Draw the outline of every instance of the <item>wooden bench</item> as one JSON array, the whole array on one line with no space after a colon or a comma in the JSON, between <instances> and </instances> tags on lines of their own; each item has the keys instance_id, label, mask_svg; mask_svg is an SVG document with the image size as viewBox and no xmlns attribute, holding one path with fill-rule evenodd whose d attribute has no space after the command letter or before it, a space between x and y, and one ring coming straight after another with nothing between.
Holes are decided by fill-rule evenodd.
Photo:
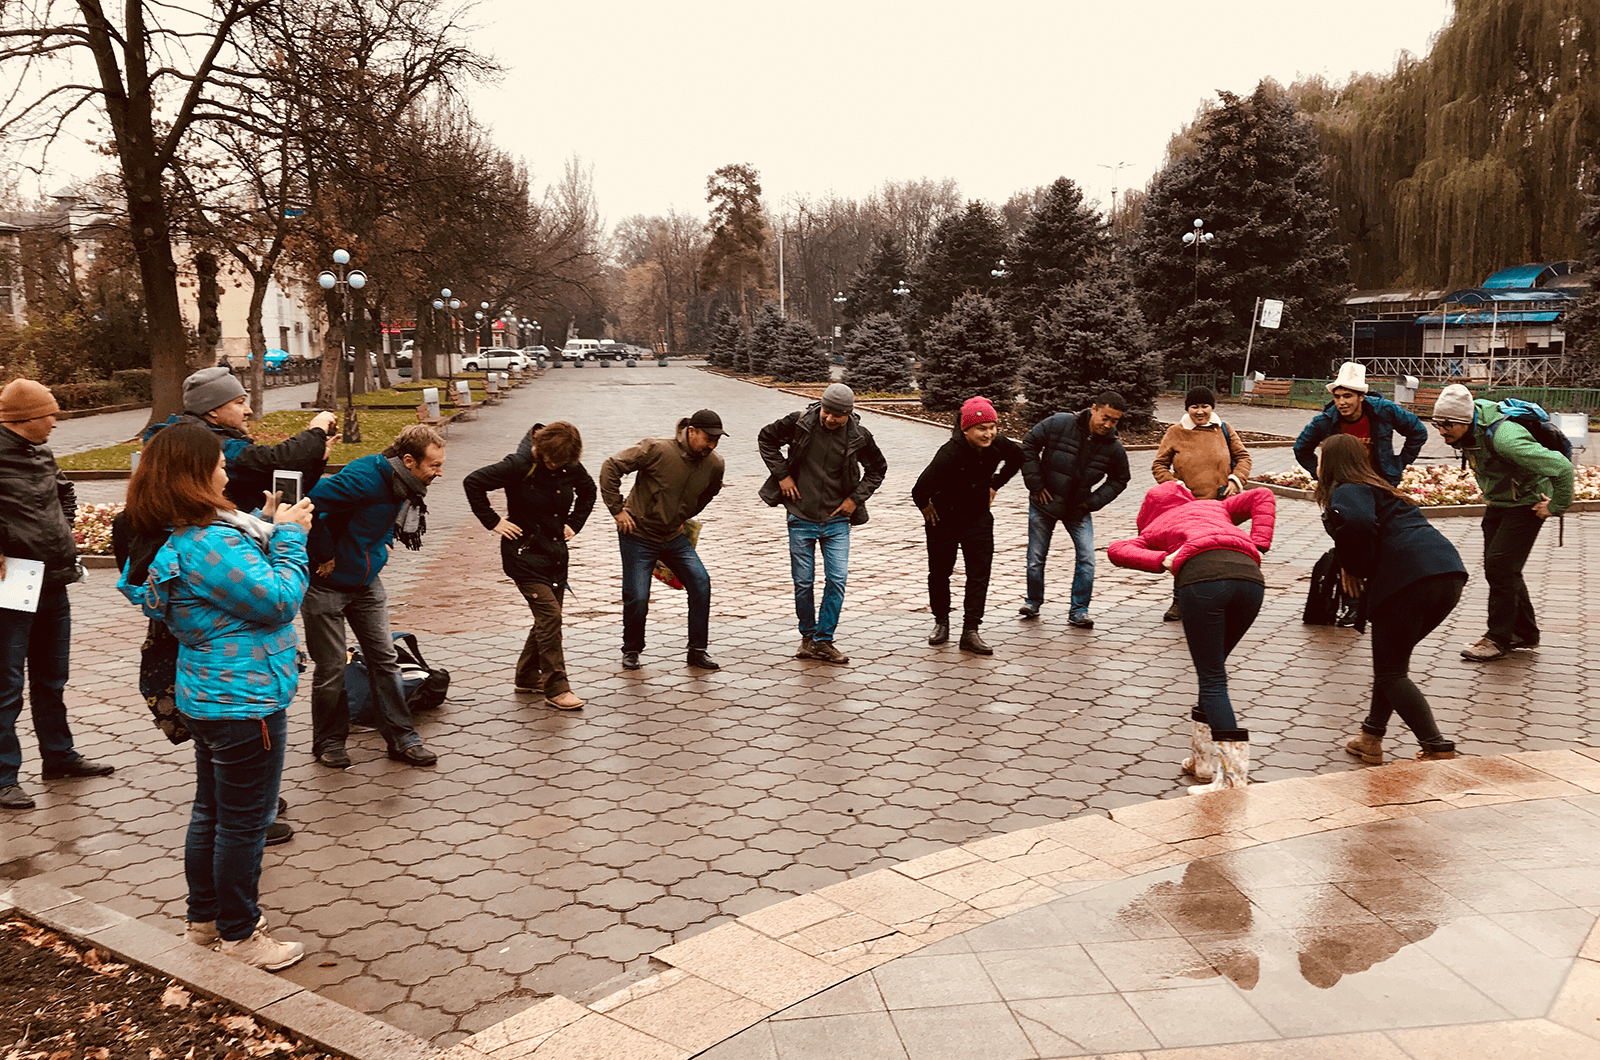
<instances>
[{"instance_id":1,"label":"wooden bench","mask_svg":"<svg viewBox=\"0 0 1600 1060\"><path fill-rule=\"evenodd\" d=\"M1416 392L1412 401L1405 405L1408 409L1424 419L1431 417L1435 405L1444 387L1439 385L1429 387L1420 387Z\"/></svg>"},{"instance_id":2,"label":"wooden bench","mask_svg":"<svg viewBox=\"0 0 1600 1060\"><path fill-rule=\"evenodd\" d=\"M1265 379L1255 383L1253 388L1249 393L1241 396L1254 404L1263 403L1264 399L1282 400L1285 405L1291 404L1291 396L1293 384L1293 379Z\"/></svg>"}]
</instances>

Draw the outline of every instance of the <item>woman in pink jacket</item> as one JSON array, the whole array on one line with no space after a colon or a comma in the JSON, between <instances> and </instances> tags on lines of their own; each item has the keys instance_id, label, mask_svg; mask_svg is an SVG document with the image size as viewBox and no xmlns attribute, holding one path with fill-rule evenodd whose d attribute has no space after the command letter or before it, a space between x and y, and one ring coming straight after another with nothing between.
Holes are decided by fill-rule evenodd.
<instances>
[{"instance_id":1,"label":"woman in pink jacket","mask_svg":"<svg viewBox=\"0 0 1600 1060\"><path fill-rule=\"evenodd\" d=\"M1197 707L1192 711L1192 754L1183 767L1203 783L1188 788L1191 793L1245 786L1249 770L1248 732L1239 726L1228 695L1226 659L1253 622L1260 609L1265 591L1259 556L1271 546L1276 500L1269 490L1253 489L1220 500L1198 500L1180 481L1159 484L1147 493L1137 518L1138 538L1111 543L1107 554L1113 564L1156 573L1166 570L1174 575L1186 639L1196 672L1199 690ZM1248 534L1235 523L1250 521Z\"/></svg>"}]
</instances>

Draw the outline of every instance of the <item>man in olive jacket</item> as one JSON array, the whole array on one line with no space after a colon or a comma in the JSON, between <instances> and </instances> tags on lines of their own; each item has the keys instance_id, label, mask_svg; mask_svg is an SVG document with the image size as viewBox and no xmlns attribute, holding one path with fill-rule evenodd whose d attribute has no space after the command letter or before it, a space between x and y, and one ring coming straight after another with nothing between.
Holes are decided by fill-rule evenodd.
<instances>
[{"instance_id":1,"label":"man in olive jacket","mask_svg":"<svg viewBox=\"0 0 1600 1060\"><path fill-rule=\"evenodd\" d=\"M68 676L71 623L67 586L80 579L73 528L76 509L75 490L57 465L46 443L60 408L48 388L32 380L16 379L0 390L0 580L24 578L16 560L38 561L43 565L34 611L0 608L0 809L33 809L35 802L18 783L22 756L15 728L21 712L26 671L34 730L41 754L43 779L109 775L115 767L85 759L75 750L63 697Z\"/></svg>"},{"instance_id":2,"label":"man in olive jacket","mask_svg":"<svg viewBox=\"0 0 1600 1060\"><path fill-rule=\"evenodd\" d=\"M844 383L829 384L819 402L764 426L758 436L758 450L770 473L758 494L769 506L786 506L792 577L801 643L795 657L845 665L850 660L833 645L846 587L851 526L867 522L866 501L883 483L888 468L883 454L853 408L854 392ZM814 594L816 550L821 545L825 584L819 613Z\"/></svg>"},{"instance_id":3,"label":"man in olive jacket","mask_svg":"<svg viewBox=\"0 0 1600 1060\"><path fill-rule=\"evenodd\" d=\"M721 668L708 653L710 579L686 531L686 523L705 508L723 486L724 462L715 450L725 432L718 413L705 408L679 421L673 439L645 439L603 462L599 478L600 496L617 524L623 571L623 626L622 667L628 670L639 670L653 569L659 560L679 579L687 593L689 611L687 665L712 671ZM621 492L621 479L632 472L636 478L625 501Z\"/></svg>"},{"instance_id":4,"label":"man in olive jacket","mask_svg":"<svg viewBox=\"0 0 1600 1060\"><path fill-rule=\"evenodd\" d=\"M1094 579L1093 512L1107 505L1125 489L1131 477L1126 454L1115 430L1127 407L1122 395L1108 391L1101 394L1087 410L1057 413L1036 424L1023 439L1024 460L1022 473L1030 495L1027 564L1027 597L1018 612L1024 618L1036 618L1043 603L1045 563L1056 523L1065 525L1075 548L1076 562L1069 608L1069 625L1089 630L1095 625L1088 613Z\"/></svg>"}]
</instances>

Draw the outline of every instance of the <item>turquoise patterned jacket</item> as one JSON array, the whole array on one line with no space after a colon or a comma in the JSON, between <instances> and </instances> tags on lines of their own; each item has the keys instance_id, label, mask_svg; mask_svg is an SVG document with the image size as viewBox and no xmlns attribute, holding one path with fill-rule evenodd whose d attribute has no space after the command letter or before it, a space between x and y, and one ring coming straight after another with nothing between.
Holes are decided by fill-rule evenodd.
<instances>
[{"instance_id":1,"label":"turquoise patterned jacket","mask_svg":"<svg viewBox=\"0 0 1600 1060\"><path fill-rule=\"evenodd\" d=\"M236 526L220 520L204 527L187 527L173 533L151 562L147 582L135 586L119 578L118 589L150 617L163 620L179 641L175 706L186 716L204 720L260 719L288 707L298 686L297 635L293 622L309 582L305 532L296 524L280 524L270 538L270 550Z\"/></svg>"}]
</instances>

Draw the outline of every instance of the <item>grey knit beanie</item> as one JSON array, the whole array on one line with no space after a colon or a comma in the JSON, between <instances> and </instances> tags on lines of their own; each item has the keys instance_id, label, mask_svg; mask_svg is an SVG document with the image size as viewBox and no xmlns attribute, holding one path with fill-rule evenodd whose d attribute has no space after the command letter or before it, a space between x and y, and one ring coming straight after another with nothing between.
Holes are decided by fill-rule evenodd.
<instances>
[{"instance_id":1,"label":"grey knit beanie","mask_svg":"<svg viewBox=\"0 0 1600 1060\"><path fill-rule=\"evenodd\" d=\"M199 416L203 416L237 398L246 394L244 387L227 367L217 366L200 370L187 377L184 383L183 405L186 412Z\"/></svg>"},{"instance_id":2,"label":"grey knit beanie","mask_svg":"<svg viewBox=\"0 0 1600 1060\"><path fill-rule=\"evenodd\" d=\"M837 413L849 413L853 411L854 399L853 390L848 386L839 382L834 382L829 385L823 393L821 400L822 406L829 411Z\"/></svg>"},{"instance_id":3,"label":"grey knit beanie","mask_svg":"<svg viewBox=\"0 0 1600 1060\"><path fill-rule=\"evenodd\" d=\"M1435 403L1432 415L1432 420L1470 424L1474 422L1475 405L1471 391L1463 384L1451 384L1443 389Z\"/></svg>"}]
</instances>

